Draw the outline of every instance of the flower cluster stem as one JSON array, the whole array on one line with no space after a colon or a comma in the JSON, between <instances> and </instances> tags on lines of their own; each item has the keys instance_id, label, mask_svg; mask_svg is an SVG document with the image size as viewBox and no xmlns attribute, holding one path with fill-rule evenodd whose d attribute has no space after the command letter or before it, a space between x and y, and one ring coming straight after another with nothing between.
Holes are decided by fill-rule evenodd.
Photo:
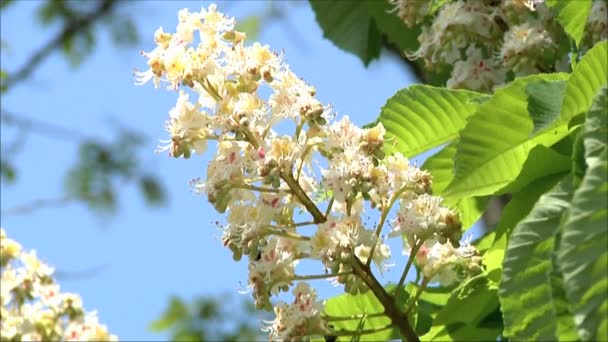
<instances>
[{"instance_id":1,"label":"flower cluster stem","mask_svg":"<svg viewBox=\"0 0 608 342\"><path fill-rule=\"evenodd\" d=\"M402 274L396 288L396 292L403 285L415 258L418 251L421 247L423 243L423 241L418 241L412 248L409 256L408 261Z\"/></svg>"},{"instance_id":2,"label":"flower cluster stem","mask_svg":"<svg viewBox=\"0 0 608 342\"><path fill-rule=\"evenodd\" d=\"M324 223L327 220L325 216L318 208L315 204L309 197L296 180L290 172L282 172L280 177L284 180L295 195L313 217L316 224Z\"/></svg>"}]
</instances>

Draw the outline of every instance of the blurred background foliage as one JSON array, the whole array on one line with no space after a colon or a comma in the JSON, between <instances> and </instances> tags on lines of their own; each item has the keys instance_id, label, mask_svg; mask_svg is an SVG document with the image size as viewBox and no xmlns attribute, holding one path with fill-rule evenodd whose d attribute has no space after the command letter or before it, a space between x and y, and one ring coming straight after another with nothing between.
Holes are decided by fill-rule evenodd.
<instances>
[{"instance_id":1,"label":"blurred background foliage","mask_svg":"<svg viewBox=\"0 0 608 342\"><path fill-rule=\"evenodd\" d=\"M78 161L66 171L64 183L65 193L51 199L37 199L16 208L2 208L2 214L25 214L42 207L52 206L57 207L73 202L81 202L96 213L106 215L114 213L119 209L119 195L123 186L134 183L140 190L141 195L147 204L157 206L166 203L166 193L161 183L154 174L144 169L137 155L146 139L142 133L122 127L115 123L115 137L110 140L100 137L89 137L56 123L52 124L38 118L39 113L19 113L0 105L2 125L10 126L17 131L12 141L1 140L0 173L2 182L13 185L18 179L19 171L14 160L23 149L29 134L41 134L60 139L69 139L79 146ZM138 5L134 2L111 0L78 1L74 0L42 0L31 20L42 27L59 26L58 32L39 47L15 70L7 70L2 66L0 88L3 96L22 83L28 81L45 60L55 53L61 53L74 69L78 68L87 57L94 53L99 31L108 31L117 48L137 44L139 37L137 29L129 13L130 8ZM12 37L3 37L2 44L3 55L9 52ZM19 3L12 0L2 0L0 11Z\"/></svg>"},{"instance_id":2,"label":"blurred background foliage","mask_svg":"<svg viewBox=\"0 0 608 342\"><path fill-rule=\"evenodd\" d=\"M223 296L205 297L200 297L190 301L174 296L170 300L163 314L156 320L151 323L149 328L156 332L169 332L172 341L258 341L267 339L267 334L260 330L260 322L271 318L269 313L256 310L253 304L231 294L224 294Z\"/></svg>"}]
</instances>

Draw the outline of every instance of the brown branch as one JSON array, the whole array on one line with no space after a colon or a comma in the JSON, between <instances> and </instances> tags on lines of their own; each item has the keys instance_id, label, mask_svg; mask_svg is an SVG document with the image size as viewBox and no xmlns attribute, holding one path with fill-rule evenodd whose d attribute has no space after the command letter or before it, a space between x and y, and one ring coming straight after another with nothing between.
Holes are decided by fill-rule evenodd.
<instances>
[{"instance_id":1,"label":"brown branch","mask_svg":"<svg viewBox=\"0 0 608 342\"><path fill-rule=\"evenodd\" d=\"M39 209L54 207L61 207L72 203L78 199L76 196L62 196L64 197L52 198L47 198L37 199L32 201L28 203L5 209L2 209L0 212L3 216L18 215L28 214Z\"/></svg>"},{"instance_id":2,"label":"brown branch","mask_svg":"<svg viewBox=\"0 0 608 342\"><path fill-rule=\"evenodd\" d=\"M401 336L409 342L419 342L419 339L412 327L406 314L402 312L396 304L393 298L376 279L372 274L371 268L364 264L354 255L352 264L354 273L366 284L383 306L387 315L395 326L399 329Z\"/></svg>"},{"instance_id":3,"label":"brown branch","mask_svg":"<svg viewBox=\"0 0 608 342\"><path fill-rule=\"evenodd\" d=\"M92 137L89 137L83 134L79 131L53 124L35 119L22 114L9 113L9 112L2 110L0 113L0 122L5 123L3 124L16 126L25 132L32 131L54 138L69 140L92 140Z\"/></svg>"},{"instance_id":4,"label":"brown branch","mask_svg":"<svg viewBox=\"0 0 608 342\"><path fill-rule=\"evenodd\" d=\"M101 0L96 9L80 18L68 22L60 32L37 51L14 73L10 73L1 87L3 91L5 91L28 78L33 71L48 57L67 40L75 36L80 32L87 29L92 26L98 21L110 13L117 3L117 0Z\"/></svg>"}]
</instances>

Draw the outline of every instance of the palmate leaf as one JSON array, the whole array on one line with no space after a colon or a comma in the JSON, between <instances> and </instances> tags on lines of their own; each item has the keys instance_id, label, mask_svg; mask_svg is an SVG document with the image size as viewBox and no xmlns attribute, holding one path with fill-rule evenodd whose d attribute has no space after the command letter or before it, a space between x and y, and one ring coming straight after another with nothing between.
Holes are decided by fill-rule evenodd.
<instances>
[{"instance_id":1,"label":"palmate leaf","mask_svg":"<svg viewBox=\"0 0 608 342\"><path fill-rule=\"evenodd\" d=\"M315 13L317 22L322 28L324 37L328 39L341 49L356 55L367 65L374 59L379 57L381 48L381 33L378 29L374 20L371 16L365 1L338 1L310 0L312 8Z\"/></svg>"},{"instance_id":2,"label":"palmate leaf","mask_svg":"<svg viewBox=\"0 0 608 342\"><path fill-rule=\"evenodd\" d=\"M556 99L562 99L566 85L566 81L558 80L560 81L541 81L536 83L532 83L527 86L526 91L529 97L528 102L528 112L529 112L534 124L534 129L533 133L535 133L550 126L557 116L558 118L561 108L561 101L556 101Z\"/></svg>"},{"instance_id":3,"label":"palmate leaf","mask_svg":"<svg viewBox=\"0 0 608 342\"><path fill-rule=\"evenodd\" d=\"M490 99L488 95L462 90L453 90L421 85L414 85L401 90L391 97L383 107L378 120L382 122L387 131L386 142L386 149L388 153L399 151L408 157L412 157L422 152L457 138L459 131L466 125L466 118L473 114L481 102Z\"/></svg>"},{"instance_id":4,"label":"palmate leaf","mask_svg":"<svg viewBox=\"0 0 608 342\"><path fill-rule=\"evenodd\" d=\"M496 194L514 193L524 190L531 183L535 180L551 175L563 173L570 170L572 166L571 158L561 154L552 149L542 145L538 145L531 149L527 158L522 167L522 169L518 176L506 186L496 192Z\"/></svg>"},{"instance_id":5,"label":"palmate leaf","mask_svg":"<svg viewBox=\"0 0 608 342\"><path fill-rule=\"evenodd\" d=\"M606 85L608 77L608 55L607 51L608 43L605 41L598 44L586 53L584 57L576 67L568 81L542 81L528 85L525 91L529 97L528 110L534 123L533 136L544 132L554 127L567 123L573 124L573 118L579 118L584 119L582 114L586 112L591 104L593 98L600 88ZM563 101L558 100L563 96Z\"/></svg>"},{"instance_id":6,"label":"palmate leaf","mask_svg":"<svg viewBox=\"0 0 608 342\"><path fill-rule=\"evenodd\" d=\"M446 303L437 314L433 322L433 326L427 334L421 336L421 341L460 341L465 340L469 341L476 340L483 341L496 340L503 328L498 309L498 300L496 294L496 289L483 273L465 281L453 291Z\"/></svg>"},{"instance_id":7,"label":"palmate leaf","mask_svg":"<svg viewBox=\"0 0 608 342\"><path fill-rule=\"evenodd\" d=\"M540 144L548 146L558 141L569 133L567 125L552 127L551 132L546 132L530 139L530 135L533 130L533 122L528 113L526 87L533 83L543 81L554 81L567 79L568 75L564 74L545 74L531 76L517 79L505 87L497 90L490 100L480 105L474 115L469 118L465 128L461 131L455 159L455 173L454 178L445 191L446 197L458 198L476 196L490 195L506 185L518 176L531 149Z\"/></svg>"},{"instance_id":8,"label":"palmate leaf","mask_svg":"<svg viewBox=\"0 0 608 342\"><path fill-rule=\"evenodd\" d=\"M344 317L355 316L365 314L376 314L384 312L384 308L380 302L370 290L364 294L353 295L346 293L328 299L325 306L325 314L335 317ZM330 323L336 331L349 331L354 332L362 329L366 330L384 328L392 322L388 316L382 316L380 317L368 317L361 319L340 320L330 321ZM370 334L365 334L358 336L360 341L383 341L398 337L397 331L393 328ZM403 290L398 297L398 304L403 305L407 299L407 295ZM352 336L343 336L338 338L338 341L346 341L351 340ZM394 286L388 286L386 290L390 293L394 288Z\"/></svg>"},{"instance_id":9,"label":"palmate leaf","mask_svg":"<svg viewBox=\"0 0 608 342\"><path fill-rule=\"evenodd\" d=\"M452 143L441 150L426 160L422 166L422 169L427 170L433 175L433 183L432 188L433 194L441 196L446 187L453 178L453 174L454 156L456 152L455 143ZM473 224L479 220L488 203L489 197L465 197L452 202L446 201L445 204L455 209L459 214L463 229L469 229Z\"/></svg>"},{"instance_id":10,"label":"palmate leaf","mask_svg":"<svg viewBox=\"0 0 608 342\"><path fill-rule=\"evenodd\" d=\"M555 238L561 219L568 206L573 193L572 177L569 176L540 198L528 216L516 226L511 235L505 255L502 277L499 294L505 327L504 334L513 340L556 340L558 323L551 280L551 275L553 271L552 256L555 244Z\"/></svg>"},{"instance_id":11,"label":"palmate leaf","mask_svg":"<svg viewBox=\"0 0 608 342\"><path fill-rule=\"evenodd\" d=\"M590 0L551 0L547 1L548 5L557 11L557 18L568 34L575 42L578 47L582 38L583 38L584 30L586 24L592 1Z\"/></svg>"},{"instance_id":12,"label":"palmate leaf","mask_svg":"<svg viewBox=\"0 0 608 342\"><path fill-rule=\"evenodd\" d=\"M608 41L602 41L596 45L586 53L581 61L577 65L570 78L567 82L560 114L558 121L552 125L560 125L571 120L575 115L586 113L590 106L594 97L600 89L606 85L608 78Z\"/></svg>"},{"instance_id":13,"label":"palmate leaf","mask_svg":"<svg viewBox=\"0 0 608 342\"><path fill-rule=\"evenodd\" d=\"M387 1L366 0L369 12L380 31L385 34L389 42L397 47L402 51L413 51L417 49L419 45L417 38L420 32L420 27L410 28L391 10L395 7Z\"/></svg>"},{"instance_id":14,"label":"palmate leaf","mask_svg":"<svg viewBox=\"0 0 608 342\"><path fill-rule=\"evenodd\" d=\"M558 253L558 261L564 277L564 286L567 298L571 306L580 338L585 341L608 340L608 251L606 247L608 243L608 173L607 148L608 100L607 91L605 87L596 98L593 106L586 117L584 141L587 169L578 189L574 193L571 206L567 214L567 219L562 229L562 238Z\"/></svg>"}]
</instances>

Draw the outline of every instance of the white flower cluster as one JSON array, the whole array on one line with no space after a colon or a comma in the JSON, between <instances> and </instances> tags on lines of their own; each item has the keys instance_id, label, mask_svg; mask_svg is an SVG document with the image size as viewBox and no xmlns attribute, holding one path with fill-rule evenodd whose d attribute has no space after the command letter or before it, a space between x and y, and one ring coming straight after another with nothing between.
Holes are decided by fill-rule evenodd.
<instances>
[{"instance_id":1,"label":"white flower cluster","mask_svg":"<svg viewBox=\"0 0 608 342\"><path fill-rule=\"evenodd\" d=\"M436 243L429 247L424 245L418 251L416 255L416 263L421 269L424 276L431 282L438 282L444 286L449 286L471 275L481 273L482 269L481 267L482 259L475 247L467 243L462 244L457 249L449 242L444 244Z\"/></svg>"},{"instance_id":2,"label":"white flower cluster","mask_svg":"<svg viewBox=\"0 0 608 342\"><path fill-rule=\"evenodd\" d=\"M600 41L608 39L608 1L595 0L592 4L589 14L587 24L585 28L585 32L586 46L591 48L595 42Z\"/></svg>"},{"instance_id":3,"label":"white flower cluster","mask_svg":"<svg viewBox=\"0 0 608 342\"><path fill-rule=\"evenodd\" d=\"M318 301L316 291L307 283L302 282L297 284L293 290L294 298L293 303L289 304L282 302L278 303L274 309L276 316L274 321L267 322L268 326L262 329L268 331L270 340L290 340L294 339L299 340L301 337L314 334L323 334L329 332L326 322L320 318L323 310L323 306L322 302Z\"/></svg>"},{"instance_id":4,"label":"white flower cluster","mask_svg":"<svg viewBox=\"0 0 608 342\"><path fill-rule=\"evenodd\" d=\"M167 33L160 29L155 33L156 49L143 54L148 60L148 70L136 73L138 84L152 80L157 87L163 82L171 89L183 86L176 105L171 111L167 127L171 139L161 148L172 156L188 158L193 152L202 153L211 139L217 142L215 153L208 166L206 178L191 181L195 191L205 194L219 212L227 212L227 224L221 227L223 244L232 251L235 261L247 255L249 263L248 283L257 307L275 311L277 317L268 328L272 340L291 340L321 333L325 328L322 302L317 300L315 291L304 281L324 278L345 286L346 292L355 293L369 289L353 270L354 258L383 270L392 253L381 237L382 227L393 204L400 201L403 220L416 220L396 227L392 236L409 236L416 241L430 239L444 243L449 240L457 244L461 233L457 214L441 205L441 198L430 196L431 174L414 166L400 153L385 158L383 150L385 130L381 124L369 129L358 128L347 117L331 122L330 108L321 104L315 97L315 90L292 72L279 55L259 44L244 45L245 34L234 30L234 19L225 17L212 5L195 14L182 9L175 34ZM298 275L295 268L301 259L319 260L325 272L315 275ZM298 281L294 291L294 304L273 304L270 297L289 290ZM375 227L366 227L364 221L366 205L380 212L381 218ZM426 201L434 203L432 210L421 209ZM279 133L292 129L292 134Z\"/></svg>"},{"instance_id":5,"label":"white flower cluster","mask_svg":"<svg viewBox=\"0 0 608 342\"><path fill-rule=\"evenodd\" d=\"M83 308L81 299L78 295L69 293L61 293L59 285L52 279L53 269L38 259L35 251L25 252L16 241L7 238L4 230L0 228L0 259L1 273L0 308L0 333L3 341L117 341L117 337L109 333L105 325L99 324L96 312L86 312Z\"/></svg>"},{"instance_id":6,"label":"white flower cluster","mask_svg":"<svg viewBox=\"0 0 608 342\"><path fill-rule=\"evenodd\" d=\"M436 71L451 65L451 76L447 82L447 87L486 91L490 91L496 86L504 84L509 78L543 72L567 71L568 65L567 61L570 48L566 34L558 23L554 11L546 6L543 0L460 0L447 2L433 17L429 18L428 11L429 2L416 0L388 0L394 6L394 12L410 27L422 23L421 32L418 38L420 45L417 51L405 53L411 59L423 59L428 69ZM580 49L583 53L597 42L608 38L608 0L594 0L587 22L585 33ZM428 18L431 24L423 24Z\"/></svg>"}]
</instances>

